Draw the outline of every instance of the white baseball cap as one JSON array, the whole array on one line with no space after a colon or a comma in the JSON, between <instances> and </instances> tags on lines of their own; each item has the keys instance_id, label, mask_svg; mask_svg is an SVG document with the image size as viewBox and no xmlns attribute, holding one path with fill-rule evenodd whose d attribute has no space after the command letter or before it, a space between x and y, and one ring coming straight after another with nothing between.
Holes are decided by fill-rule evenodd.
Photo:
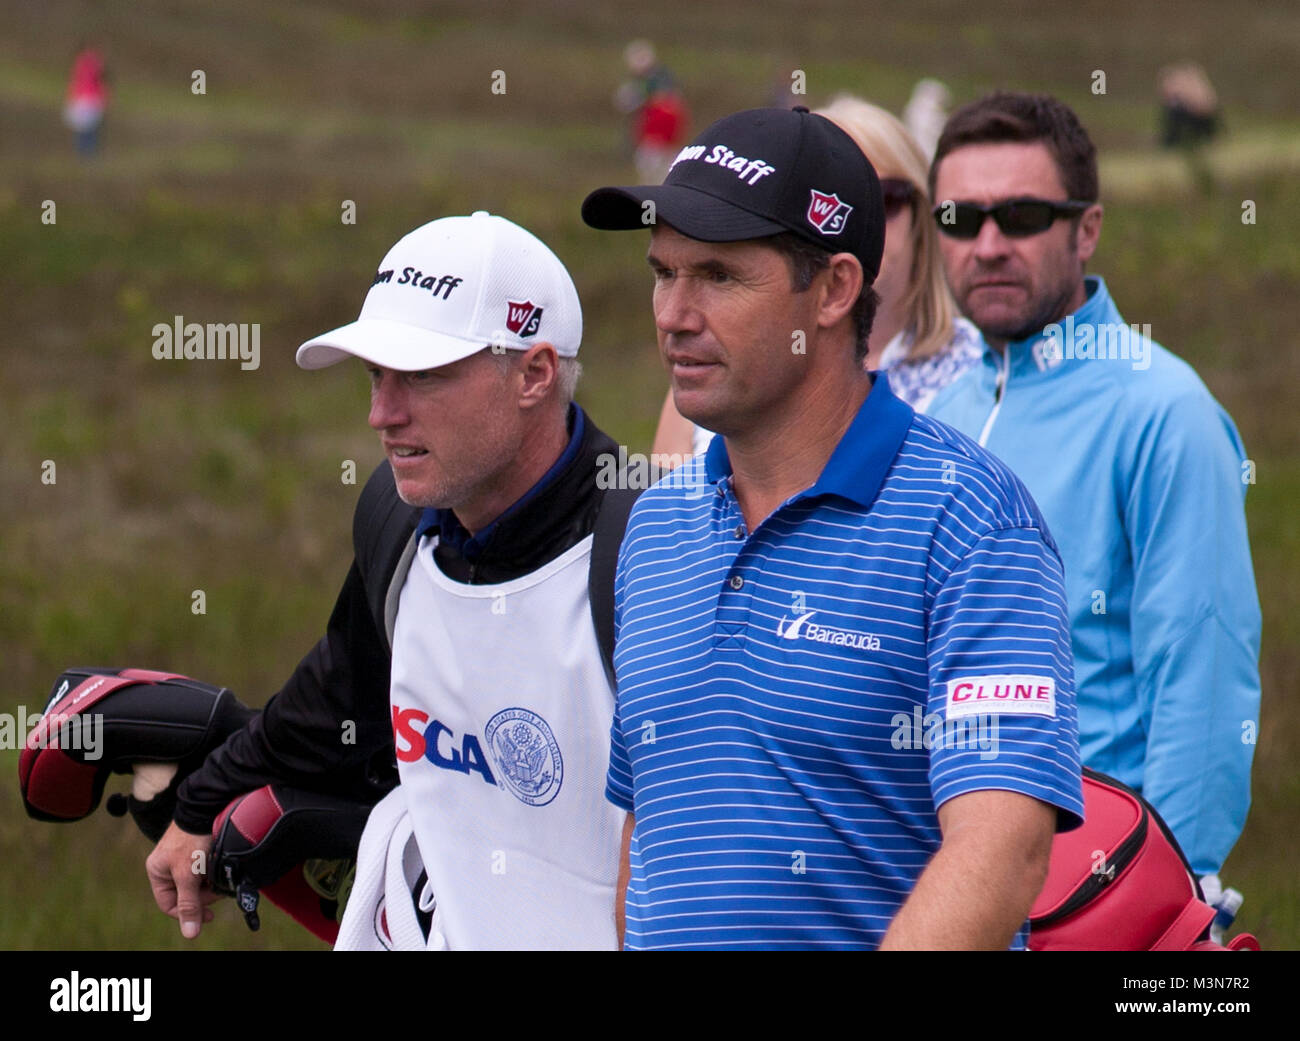
<instances>
[{"instance_id":1,"label":"white baseball cap","mask_svg":"<svg viewBox=\"0 0 1300 1041\"><path fill-rule=\"evenodd\" d=\"M399 371L418 371L443 366L491 346L524 351L541 340L552 344L561 358L577 356L583 329L580 305L574 283L559 258L534 235L506 219L479 210L470 216L447 217L429 222L406 235L389 250L380 265L356 321L303 343L296 352L297 365L305 369L320 369L352 356Z\"/></svg>"}]
</instances>

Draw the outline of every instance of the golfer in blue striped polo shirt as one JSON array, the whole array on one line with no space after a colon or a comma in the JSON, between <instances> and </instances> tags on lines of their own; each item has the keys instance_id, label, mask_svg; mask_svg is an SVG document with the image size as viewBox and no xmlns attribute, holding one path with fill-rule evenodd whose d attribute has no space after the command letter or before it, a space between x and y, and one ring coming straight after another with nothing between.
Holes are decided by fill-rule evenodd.
<instances>
[{"instance_id":1,"label":"golfer in blue striped polo shirt","mask_svg":"<svg viewBox=\"0 0 1300 1041\"><path fill-rule=\"evenodd\" d=\"M645 493L636 505L622 546L615 589L618 693L606 794L629 813L623 841L628 948L1023 948L1025 918L1045 876L1053 833L1079 824L1082 806L1071 652L1058 552L1033 501L1011 472L962 435L913 411L863 368L885 224L876 174L851 140L833 124L804 110L747 111L718 121L680 153L664 185L600 189L584 201L583 219L599 229L650 227L655 319L678 410L720 435L706 452Z\"/></svg>"}]
</instances>

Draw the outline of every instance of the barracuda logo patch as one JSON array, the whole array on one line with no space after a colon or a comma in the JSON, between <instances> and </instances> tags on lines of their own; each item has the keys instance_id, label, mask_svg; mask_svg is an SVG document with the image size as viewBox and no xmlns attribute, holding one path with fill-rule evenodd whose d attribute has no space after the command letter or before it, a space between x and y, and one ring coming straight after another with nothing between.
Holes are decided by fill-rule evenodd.
<instances>
[{"instance_id":1,"label":"barracuda logo patch","mask_svg":"<svg viewBox=\"0 0 1300 1041\"><path fill-rule=\"evenodd\" d=\"M784 618L778 623L776 633L781 639L792 641L800 640L832 646L841 646L857 649L875 651L881 648L880 640L876 635L817 624L812 621L817 612L809 611L789 619Z\"/></svg>"}]
</instances>

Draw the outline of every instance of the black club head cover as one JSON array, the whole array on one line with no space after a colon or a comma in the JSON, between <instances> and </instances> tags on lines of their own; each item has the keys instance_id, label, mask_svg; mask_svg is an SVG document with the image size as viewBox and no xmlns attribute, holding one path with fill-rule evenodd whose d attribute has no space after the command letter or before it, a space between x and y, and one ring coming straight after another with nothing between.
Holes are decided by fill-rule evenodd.
<instances>
[{"instance_id":1,"label":"black club head cover","mask_svg":"<svg viewBox=\"0 0 1300 1041\"><path fill-rule=\"evenodd\" d=\"M177 674L141 669L73 668L58 676L42 715L29 734L19 759L19 780L24 805L31 818L47 821L76 821L88 816L100 803L109 773L131 773L139 763L174 764L176 768L166 788L147 801L130 796L126 803L139 828L155 842L170 823L178 784L233 732L246 724L257 712L240 703L231 690ZM121 799L113 798L110 810L121 811Z\"/></svg>"},{"instance_id":2,"label":"black club head cover","mask_svg":"<svg viewBox=\"0 0 1300 1041\"><path fill-rule=\"evenodd\" d=\"M259 892L324 941L332 944L337 937L340 900L345 898L342 882L349 861L354 860L372 804L275 784L268 785L235 799L214 821L212 850L209 862L211 883L214 890L235 897L251 929L256 929ZM327 865L314 864L310 882L303 865L310 861L331 862L332 871L321 870ZM322 890L322 878L339 876L328 892Z\"/></svg>"}]
</instances>

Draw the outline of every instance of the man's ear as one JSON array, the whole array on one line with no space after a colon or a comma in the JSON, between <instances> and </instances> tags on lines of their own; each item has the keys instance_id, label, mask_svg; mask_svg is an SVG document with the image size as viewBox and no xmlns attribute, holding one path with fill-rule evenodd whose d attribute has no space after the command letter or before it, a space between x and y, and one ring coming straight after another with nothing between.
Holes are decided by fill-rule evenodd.
<instances>
[{"instance_id":1,"label":"man's ear","mask_svg":"<svg viewBox=\"0 0 1300 1041\"><path fill-rule=\"evenodd\" d=\"M1079 220L1077 235L1077 247L1079 259L1082 264L1086 264L1090 259L1097 248L1103 219L1104 209L1100 203L1096 203L1083 212Z\"/></svg>"},{"instance_id":2,"label":"man's ear","mask_svg":"<svg viewBox=\"0 0 1300 1041\"><path fill-rule=\"evenodd\" d=\"M533 408L549 399L558 379L558 353L549 341L539 341L527 350L515 363L514 367L521 380L519 388L519 403L521 408Z\"/></svg>"},{"instance_id":3,"label":"man's ear","mask_svg":"<svg viewBox=\"0 0 1300 1041\"><path fill-rule=\"evenodd\" d=\"M818 305L818 325L823 328L832 328L850 314L863 287L864 277L860 262L850 253L838 253L831 257L828 267L818 274L820 299Z\"/></svg>"}]
</instances>

